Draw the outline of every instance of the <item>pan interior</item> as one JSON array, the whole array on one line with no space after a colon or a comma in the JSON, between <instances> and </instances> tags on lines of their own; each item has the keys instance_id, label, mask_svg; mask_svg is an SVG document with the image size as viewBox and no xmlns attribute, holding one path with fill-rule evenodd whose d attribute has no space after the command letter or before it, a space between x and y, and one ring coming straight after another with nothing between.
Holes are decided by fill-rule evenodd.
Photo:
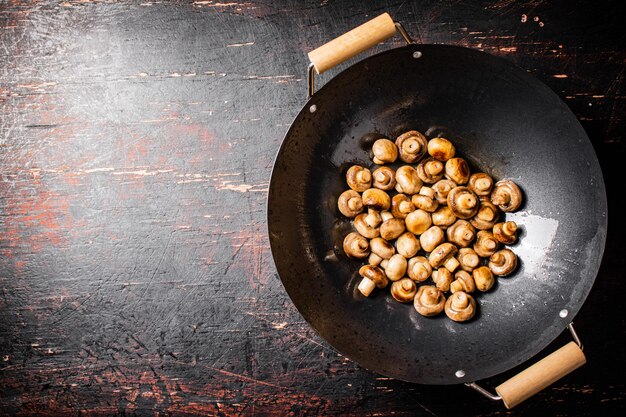
<instances>
[{"instance_id":1,"label":"pan interior","mask_svg":"<svg viewBox=\"0 0 626 417\"><path fill-rule=\"evenodd\" d=\"M271 181L268 204L268 223L272 253L281 279L291 299L307 321L337 350L370 370L402 380L432 384L451 384L482 379L508 370L539 352L565 328L584 302L599 268L606 235L606 196L601 171L589 139L571 111L548 87L507 61L475 50L441 45L412 45L376 55L348 68L315 93L295 119L277 155ZM336 209L337 196L346 189L344 175L350 164L372 165L368 154L373 140L383 136L392 138L409 129L419 130L431 138L440 135L451 139L475 171L485 171L497 179L510 178L522 187L526 202L517 213L505 215L520 224L520 241L510 248L520 257L520 266L513 276L500 278L491 292L476 294L478 313L469 323L455 323L444 315L425 319L411 306L394 301L387 290L376 290L367 300L357 292L359 262L346 259L340 244L351 226ZM420 58L413 58L416 50L422 53Z\"/></svg>"}]
</instances>

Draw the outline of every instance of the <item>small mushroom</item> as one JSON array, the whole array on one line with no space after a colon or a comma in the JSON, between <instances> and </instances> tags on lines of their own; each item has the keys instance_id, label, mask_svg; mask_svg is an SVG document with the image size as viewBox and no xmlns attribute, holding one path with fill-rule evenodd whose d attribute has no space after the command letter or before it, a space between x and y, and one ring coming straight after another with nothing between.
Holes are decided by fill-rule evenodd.
<instances>
[{"instance_id":1,"label":"small mushroom","mask_svg":"<svg viewBox=\"0 0 626 417\"><path fill-rule=\"evenodd\" d=\"M432 199L435 199L435 191L433 188L426 186L422 186L420 189L418 194L421 195L428 197Z\"/></svg>"},{"instance_id":2,"label":"small mushroom","mask_svg":"<svg viewBox=\"0 0 626 417\"><path fill-rule=\"evenodd\" d=\"M451 295L446 302L445 308L445 312L448 317L454 321L459 322L463 322L472 318L476 311L476 302L472 296L462 291L457 291Z\"/></svg>"},{"instance_id":3,"label":"small mushroom","mask_svg":"<svg viewBox=\"0 0 626 417\"><path fill-rule=\"evenodd\" d=\"M407 230L415 234L419 235L425 232L432 225L432 221L431 214L421 209L418 209L406 215L405 222Z\"/></svg>"},{"instance_id":4,"label":"small mushroom","mask_svg":"<svg viewBox=\"0 0 626 417\"><path fill-rule=\"evenodd\" d=\"M450 287L450 291L453 293L460 291L467 293L471 293L476 290L476 286L473 278L468 271L460 270L455 273L455 280L451 283Z\"/></svg>"},{"instance_id":5,"label":"small mushroom","mask_svg":"<svg viewBox=\"0 0 626 417\"><path fill-rule=\"evenodd\" d=\"M370 253L368 240L356 232L351 232L344 238L343 245L343 249L346 255L351 258L359 259L363 259L367 257Z\"/></svg>"},{"instance_id":6,"label":"small mushroom","mask_svg":"<svg viewBox=\"0 0 626 417\"><path fill-rule=\"evenodd\" d=\"M411 198L404 194L399 193L394 196L391 201L391 212L395 218L401 219L405 219L408 214L415 210L415 207L411 200Z\"/></svg>"},{"instance_id":7,"label":"small mushroom","mask_svg":"<svg viewBox=\"0 0 626 417\"><path fill-rule=\"evenodd\" d=\"M388 210L391 204L391 200L389 196L386 192L376 188L370 188L363 192L362 197L362 201L364 206L378 210Z\"/></svg>"},{"instance_id":8,"label":"small mushroom","mask_svg":"<svg viewBox=\"0 0 626 417\"><path fill-rule=\"evenodd\" d=\"M368 212L366 217L365 218L366 223L371 227L376 228L379 226L382 221L382 218L379 211L375 209L371 208L368 208Z\"/></svg>"},{"instance_id":9,"label":"small mushroom","mask_svg":"<svg viewBox=\"0 0 626 417\"><path fill-rule=\"evenodd\" d=\"M363 211L364 207L361 195L357 192L351 189L345 191L339 196L338 201L338 208L341 213L345 216L350 218L354 217Z\"/></svg>"},{"instance_id":10,"label":"small mushroom","mask_svg":"<svg viewBox=\"0 0 626 417\"><path fill-rule=\"evenodd\" d=\"M462 219L468 219L474 216L477 212L479 208L479 201L477 196L467 187L461 186L452 189L449 193L447 199L448 206L456 216Z\"/></svg>"},{"instance_id":11,"label":"small mushroom","mask_svg":"<svg viewBox=\"0 0 626 417\"><path fill-rule=\"evenodd\" d=\"M456 247L451 243L445 242L435 248L430 254L429 258L429 262L433 268L438 268L442 265L451 272L454 272L459 265L459 263L454 256L458 251Z\"/></svg>"},{"instance_id":12,"label":"small mushroom","mask_svg":"<svg viewBox=\"0 0 626 417\"><path fill-rule=\"evenodd\" d=\"M477 196L481 197L485 196L489 196L493 187L493 180L488 174L484 173L473 173L469 179L468 186Z\"/></svg>"},{"instance_id":13,"label":"small mushroom","mask_svg":"<svg viewBox=\"0 0 626 417\"><path fill-rule=\"evenodd\" d=\"M454 223L458 219L454 214L450 208L444 205L439 207L436 211L432 213L432 223L442 228L446 228Z\"/></svg>"},{"instance_id":14,"label":"small mushroom","mask_svg":"<svg viewBox=\"0 0 626 417\"><path fill-rule=\"evenodd\" d=\"M476 240L473 247L477 254L482 257L489 257L495 253L498 249L499 243L495 238L491 232L482 230L477 233Z\"/></svg>"},{"instance_id":15,"label":"small mushroom","mask_svg":"<svg viewBox=\"0 0 626 417\"><path fill-rule=\"evenodd\" d=\"M392 190L396 184L395 175L395 171L391 168L386 166L382 166L377 169L373 171L372 176L373 179L372 186L379 189L386 191Z\"/></svg>"},{"instance_id":16,"label":"small mushroom","mask_svg":"<svg viewBox=\"0 0 626 417\"><path fill-rule=\"evenodd\" d=\"M405 224L404 220L396 218L391 218L383 222L380 227L380 236L384 239L389 241L395 239L402 234L405 230Z\"/></svg>"},{"instance_id":17,"label":"small mushroom","mask_svg":"<svg viewBox=\"0 0 626 417\"><path fill-rule=\"evenodd\" d=\"M411 130L401 135L396 139L395 143L399 151L399 156L401 160L407 163L413 163L419 160L427 151L427 144L428 142L425 136L421 133L415 130Z\"/></svg>"},{"instance_id":18,"label":"small mushroom","mask_svg":"<svg viewBox=\"0 0 626 417\"><path fill-rule=\"evenodd\" d=\"M440 268L432 271L432 277L433 281L438 289L444 292L448 292L450 290L450 286L453 281L453 275L448 269L444 268Z\"/></svg>"},{"instance_id":19,"label":"small mushroom","mask_svg":"<svg viewBox=\"0 0 626 417\"><path fill-rule=\"evenodd\" d=\"M387 286L388 280L383 270L376 266L370 265L363 265L359 270L359 274L362 278L362 279L357 288L366 298L370 295L374 288L383 288Z\"/></svg>"},{"instance_id":20,"label":"small mushroom","mask_svg":"<svg viewBox=\"0 0 626 417\"><path fill-rule=\"evenodd\" d=\"M408 264L406 258L399 254L394 254L388 261L384 267L385 273L389 280L396 281L403 277L406 273Z\"/></svg>"},{"instance_id":21,"label":"small mushroom","mask_svg":"<svg viewBox=\"0 0 626 417\"><path fill-rule=\"evenodd\" d=\"M458 219L454 224L447 228L446 232L448 241L462 248L468 247L474 239L476 232L475 228L466 220Z\"/></svg>"},{"instance_id":22,"label":"small mushroom","mask_svg":"<svg viewBox=\"0 0 626 417\"><path fill-rule=\"evenodd\" d=\"M513 212L517 210L521 204L522 200L522 193L520 189L513 181L507 180L500 180L495 185L491 195L491 202L498 207L504 212Z\"/></svg>"},{"instance_id":23,"label":"small mushroom","mask_svg":"<svg viewBox=\"0 0 626 417\"><path fill-rule=\"evenodd\" d=\"M470 171L469 167L467 163L464 159L460 158L451 158L446 162L445 167L445 177L453 181L459 185L464 185L468 182L470 175Z\"/></svg>"},{"instance_id":24,"label":"small mushroom","mask_svg":"<svg viewBox=\"0 0 626 417\"><path fill-rule=\"evenodd\" d=\"M507 221L507 222L495 224L493 228L493 234L496 240L504 244L513 244L517 238L516 234L517 230L517 224L513 221Z\"/></svg>"},{"instance_id":25,"label":"small mushroom","mask_svg":"<svg viewBox=\"0 0 626 417\"><path fill-rule=\"evenodd\" d=\"M434 158L440 161L444 162L455 156L455 148L453 144L448 140L444 138L439 137L431 139L428 143L428 153Z\"/></svg>"},{"instance_id":26,"label":"small mushroom","mask_svg":"<svg viewBox=\"0 0 626 417\"><path fill-rule=\"evenodd\" d=\"M378 237L371 240L369 244L372 253L376 254L378 256L382 259L389 259L395 254L395 250L392 244L382 238Z\"/></svg>"},{"instance_id":27,"label":"small mushroom","mask_svg":"<svg viewBox=\"0 0 626 417\"><path fill-rule=\"evenodd\" d=\"M435 197L440 204L447 204L447 199L449 192L458 185L451 180L443 179L434 184L432 187L435 191Z\"/></svg>"},{"instance_id":28,"label":"small mushroom","mask_svg":"<svg viewBox=\"0 0 626 417\"><path fill-rule=\"evenodd\" d=\"M395 144L387 138L382 138L375 141L372 147L373 157L372 159L375 164L382 165L386 163L391 163L395 162L398 156L398 150Z\"/></svg>"},{"instance_id":29,"label":"small mushroom","mask_svg":"<svg viewBox=\"0 0 626 417\"><path fill-rule=\"evenodd\" d=\"M393 298L398 301L402 303L407 303L413 301L417 291L417 287L414 281L408 278L403 278L398 281L391 283L391 293Z\"/></svg>"},{"instance_id":30,"label":"small mushroom","mask_svg":"<svg viewBox=\"0 0 626 417\"><path fill-rule=\"evenodd\" d=\"M488 200L480 200L480 206L475 216L470 219L470 223L477 229L482 230L488 230L492 229L494 225L497 221L499 217L499 209Z\"/></svg>"},{"instance_id":31,"label":"small mushroom","mask_svg":"<svg viewBox=\"0 0 626 417\"><path fill-rule=\"evenodd\" d=\"M372 239L377 237L381 234L378 228L372 227L367 223L366 219L369 214L363 213L356 216L353 223L358 233L367 238Z\"/></svg>"},{"instance_id":32,"label":"small mushroom","mask_svg":"<svg viewBox=\"0 0 626 417\"><path fill-rule=\"evenodd\" d=\"M484 292L488 291L492 288L495 283L495 278L491 270L486 266L482 266L475 269L472 273L473 277L476 287L479 291Z\"/></svg>"},{"instance_id":33,"label":"small mushroom","mask_svg":"<svg viewBox=\"0 0 626 417\"><path fill-rule=\"evenodd\" d=\"M446 304L446 299L443 293L434 286L424 285L419 287L414 299L414 306L417 312L422 315L428 317L434 316L442 312Z\"/></svg>"},{"instance_id":34,"label":"small mushroom","mask_svg":"<svg viewBox=\"0 0 626 417\"><path fill-rule=\"evenodd\" d=\"M468 272L472 272L478 266L480 262L480 258L476 252L471 248L460 248L457 255L457 260L459 261L461 269Z\"/></svg>"},{"instance_id":35,"label":"small mushroom","mask_svg":"<svg viewBox=\"0 0 626 417\"><path fill-rule=\"evenodd\" d=\"M409 195L417 194L422 186L422 180L418 177L417 172L414 168L408 165L404 165L399 168L396 172L396 184L395 188L399 193L403 193Z\"/></svg>"},{"instance_id":36,"label":"small mushroom","mask_svg":"<svg viewBox=\"0 0 626 417\"><path fill-rule=\"evenodd\" d=\"M346 174L346 180L349 187L354 190L358 192L362 192L366 190L371 187L372 181L372 175L369 169L363 167L358 165L354 165L349 168Z\"/></svg>"},{"instance_id":37,"label":"small mushroom","mask_svg":"<svg viewBox=\"0 0 626 417\"><path fill-rule=\"evenodd\" d=\"M426 252L431 252L438 246L444 242L445 238L443 230L437 226L432 226L422 234L419 239L422 249Z\"/></svg>"},{"instance_id":38,"label":"small mushroom","mask_svg":"<svg viewBox=\"0 0 626 417\"><path fill-rule=\"evenodd\" d=\"M489 268L494 275L501 276L506 276L512 273L516 269L518 261L516 256L510 249L506 249L506 248L492 254L489 261Z\"/></svg>"},{"instance_id":39,"label":"small mushroom","mask_svg":"<svg viewBox=\"0 0 626 417\"><path fill-rule=\"evenodd\" d=\"M431 213L437 209L439 205L438 201L428 196L420 194L414 194L411 199L413 205L418 208ZM424 188L426 187L422 187L422 189Z\"/></svg>"},{"instance_id":40,"label":"small mushroom","mask_svg":"<svg viewBox=\"0 0 626 417\"><path fill-rule=\"evenodd\" d=\"M397 252L403 256L408 259L414 257L421 248L420 242L413 233L409 232L405 232L397 238L396 243L396 248Z\"/></svg>"},{"instance_id":41,"label":"small mushroom","mask_svg":"<svg viewBox=\"0 0 626 417\"><path fill-rule=\"evenodd\" d=\"M433 184L437 182L443 178L444 172L444 163L431 157L425 159L418 164L416 168L419 178L425 183L429 184Z\"/></svg>"},{"instance_id":42,"label":"small mushroom","mask_svg":"<svg viewBox=\"0 0 626 417\"><path fill-rule=\"evenodd\" d=\"M428 259L422 256L417 256L409 259L408 264L407 273L409 277L413 280L417 282L422 282L428 279L433 271Z\"/></svg>"}]
</instances>

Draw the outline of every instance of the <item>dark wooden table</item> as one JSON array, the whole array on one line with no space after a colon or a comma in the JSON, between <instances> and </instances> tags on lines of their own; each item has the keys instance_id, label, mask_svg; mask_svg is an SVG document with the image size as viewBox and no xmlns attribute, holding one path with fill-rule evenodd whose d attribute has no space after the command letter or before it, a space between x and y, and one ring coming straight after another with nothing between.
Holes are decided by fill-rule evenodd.
<instances>
[{"instance_id":1,"label":"dark wooden table","mask_svg":"<svg viewBox=\"0 0 626 417\"><path fill-rule=\"evenodd\" d=\"M41 415L276 415L588 415L625 415L624 307L625 271L623 203L625 146L624 35L616 4L548 1L441 1L399 2L324 1L309 2L239 1L54 1L0 0L0 414ZM547 83L574 111L591 138L608 184L609 234L603 264L589 298L575 321L586 348L588 364L510 412L463 386L442 387L413 385L372 374L340 355L308 327L287 296L275 271L266 236L265 206L273 158L292 119L303 105L306 94L307 51L386 10L421 43L445 43L475 48L509 59ZM398 36L364 55L370 55L404 43ZM513 372L482 382L492 388ZM542 354L569 340L565 333ZM321 84L339 70L317 78Z\"/></svg>"}]
</instances>

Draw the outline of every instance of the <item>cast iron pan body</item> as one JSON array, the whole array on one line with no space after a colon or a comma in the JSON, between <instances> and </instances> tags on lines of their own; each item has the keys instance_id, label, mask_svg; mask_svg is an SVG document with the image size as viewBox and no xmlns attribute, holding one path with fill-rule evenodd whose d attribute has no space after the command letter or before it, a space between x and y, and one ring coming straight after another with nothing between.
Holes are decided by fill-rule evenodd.
<instances>
[{"instance_id":1,"label":"cast iron pan body","mask_svg":"<svg viewBox=\"0 0 626 417\"><path fill-rule=\"evenodd\" d=\"M578 311L591 288L600 265L606 234L606 195L601 171L589 139L571 111L548 87L508 61L466 48L436 45L410 45L373 56L353 65L330 81L309 100L291 126L276 157L268 198L268 225L272 252L279 275L292 301L311 326L338 351L372 371L402 380L430 384L450 384L478 380L506 371L535 355L562 332ZM519 269L511 278L500 278L492 291L477 295L478 313L469 323L455 323L444 316L424 318L411 306L394 301L387 290L376 290L367 300L357 292L359 262L345 258L340 243L351 227L335 208L338 195L347 188L344 178L347 168L354 163L371 166L369 152L373 139L383 136L393 138L410 128L425 132L429 138L438 135L450 138L473 168L487 172L497 179L510 178L520 185L525 194L525 203L518 213L506 215L522 226L520 241L512 247L521 260ZM412 57L415 50L423 52L420 59ZM454 374L463 369L463 378ZM566 318L558 314L566 309Z\"/></svg>"}]
</instances>

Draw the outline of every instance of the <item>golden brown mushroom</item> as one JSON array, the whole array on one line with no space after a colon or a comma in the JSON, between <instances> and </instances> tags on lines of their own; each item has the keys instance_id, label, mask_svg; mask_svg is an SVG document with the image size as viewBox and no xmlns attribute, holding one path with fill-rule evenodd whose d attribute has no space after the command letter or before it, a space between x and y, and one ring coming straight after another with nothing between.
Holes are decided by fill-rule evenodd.
<instances>
[{"instance_id":1,"label":"golden brown mushroom","mask_svg":"<svg viewBox=\"0 0 626 417\"><path fill-rule=\"evenodd\" d=\"M465 220L459 219L454 224L447 228L446 233L448 241L462 248L468 247L474 239L476 232L474 228L469 222Z\"/></svg>"},{"instance_id":2,"label":"golden brown mushroom","mask_svg":"<svg viewBox=\"0 0 626 417\"><path fill-rule=\"evenodd\" d=\"M478 198L469 188L462 186L451 189L449 193L447 199L448 206L459 219L468 219L474 216L477 212L479 208L479 202Z\"/></svg>"},{"instance_id":3,"label":"golden brown mushroom","mask_svg":"<svg viewBox=\"0 0 626 417\"><path fill-rule=\"evenodd\" d=\"M460 291L467 293L471 293L476 290L476 286L473 278L468 271L460 270L455 273L455 280L451 283L450 287L450 291L453 293Z\"/></svg>"},{"instance_id":4,"label":"golden brown mushroom","mask_svg":"<svg viewBox=\"0 0 626 417\"><path fill-rule=\"evenodd\" d=\"M344 238L343 245L343 249L347 256L351 258L358 259L363 259L367 257L370 253L368 240L356 232L351 232Z\"/></svg>"},{"instance_id":5,"label":"golden brown mushroom","mask_svg":"<svg viewBox=\"0 0 626 417\"><path fill-rule=\"evenodd\" d=\"M489 201L485 200L481 200L479 209L474 217L470 219L470 223L477 229L482 230L488 230L492 229L494 225L497 221L499 217L499 209Z\"/></svg>"},{"instance_id":6,"label":"golden brown mushroom","mask_svg":"<svg viewBox=\"0 0 626 417\"><path fill-rule=\"evenodd\" d=\"M429 258L429 262L433 268L438 268L442 265L451 272L454 272L459 265L459 263L454 256L458 250L452 243L446 242L438 246L430 253Z\"/></svg>"},{"instance_id":7,"label":"golden brown mushroom","mask_svg":"<svg viewBox=\"0 0 626 417\"><path fill-rule=\"evenodd\" d=\"M417 194L422 186L422 180L418 177L417 172L414 168L408 165L404 165L397 169L396 174L396 184L395 188L399 193L403 193L409 195Z\"/></svg>"},{"instance_id":8,"label":"golden brown mushroom","mask_svg":"<svg viewBox=\"0 0 626 417\"><path fill-rule=\"evenodd\" d=\"M383 222L380 227L380 235L383 239L388 240L392 240L396 238L402 234L405 230L405 224L404 220L396 218L391 218Z\"/></svg>"},{"instance_id":9,"label":"golden brown mushroom","mask_svg":"<svg viewBox=\"0 0 626 417\"><path fill-rule=\"evenodd\" d=\"M417 312L422 315L428 317L434 316L442 312L444 309L446 302L444 294L434 286L424 285L419 287L414 299L414 306Z\"/></svg>"},{"instance_id":10,"label":"golden brown mushroom","mask_svg":"<svg viewBox=\"0 0 626 417\"><path fill-rule=\"evenodd\" d=\"M489 257L495 253L498 249L499 243L495 238L491 232L482 230L477 233L476 240L473 247L477 254L482 257Z\"/></svg>"},{"instance_id":11,"label":"golden brown mushroom","mask_svg":"<svg viewBox=\"0 0 626 417\"><path fill-rule=\"evenodd\" d=\"M392 283L391 288L391 293L394 299L402 303L407 303L413 301L417 291L417 287L414 281L408 278L403 278L398 281Z\"/></svg>"},{"instance_id":12,"label":"golden brown mushroom","mask_svg":"<svg viewBox=\"0 0 626 417\"><path fill-rule=\"evenodd\" d=\"M488 174L484 173L473 173L469 179L468 186L477 196L481 197L485 196L489 196L493 187L493 180Z\"/></svg>"},{"instance_id":13,"label":"golden brown mushroom","mask_svg":"<svg viewBox=\"0 0 626 417\"><path fill-rule=\"evenodd\" d=\"M407 273L409 277L413 280L417 282L422 282L428 279L433 271L428 259L422 256L419 256L409 259L408 264Z\"/></svg>"},{"instance_id":14,"label":"golden brown mushroom","mask_svg":"<svg viewBox=\"0 0 626 417\"><path fill-rule=\"evenodd\" d=\"M363 203L361 195L357 192L353 190L346 190L339 196L338 201L338 208L341 213L345 216L350 218L354 217L363 211L364 209Z\"/></svg>"},{"instance_id":15,"label":"golden brown mushroom","mask_svg":"<svg viewBox=\"0 0 626 417\"><path fill-rule=\"evenodd\" d=\"M457 219L457 218L449 207L445 206L440 206L436 211L432 213L432 223L442 228L446 228L454 223Z\"/></svg>"},{"instance_id":16,"label":"golden brown mushroom","mask_svg":"<svg viewBox=\"0 0 626 417\"><path fill-rule=\"evenodd\" d=\"M404 194L401 193L394 196L391 201L391 212L395 218L401 219L405 219L408 214L415 210L415 205L411 202L411 198Z\"/></svg>"},{"instance_id":17,"label":"golden brown mushroom","mask_svg":"<svg viewBox=\"0 0 626 417\"><path fill-rule=\"evenodd\" d=\"M389 196L386 192L376 188L370 188L363 192L362 197L362 202L364 206L378 210L388 210L391 204L391 200Z\"/></svg>"},{"instance_id":18,"label":"golden brown mushroom","mask_svg":"<svg viewBox=\"0 0 626 417\"><path fill-rule=\"evenodd\" d=\"M450 286L453 281L453 275L448 269L444 268L440 268L432 271L432 277L433 281L438 289L444 292L450 291Z\"/></svg>"},{"instance_id":19,"label":"golden brown mushroom","mask_svg":"<svg viewBox=\"0 0 626 417\"><path fill-rule=\"evenodd\" d=\"M401 135L396 139L395 143L399 151L399 156L401 160L407 163L413 163L419 160L427 151L427 140L425 136L419 132L412 130Z\"/></svg>"},{"instance_id":20,"label":"golden brown mushroom","mask_svg":"<svg viewBox=\"0 0 626 417\"><path fill-rule=\"evenodd\" d=\"M476 311L476 302L472 296L462 291L457 291L451 295L446 302L445 308L445 312L448 317L454 321L459 322L463 322L472 318Z\"/></svg>"},{"instance_id":21,"label":"golden brown mushroom","mask_svg":"<svg viewBox=\"0 0 626 417\"><path fill-rule=\"evenodd\" d=\"M379 228L372 227L366 222L366 218L369 214L363 213L356 216L353 223L358 233L369 239L377 238L380 234Z\"/></svg>"},{"instance_id":22,"label":"golden brown mushroom","mask_svg":"<svg viewBox=\"0 0 626 417\"><path fill-rule=\"evenodd\" d=\"M346 181L349 187L354 190L358 192L362 192L366 190L371 187L372 181L372 175L369 169L363 167L358 165L354 165L349 168L346 174Z\"/></svg>"},{"instance_id":23,"label":"golden brown mushroom","mask_svg":"<svg viewBox=\"0 0 626 417\"><path fill-rule=\"evenodd\" d=\"M493 234L496 239L500 242L504 244L513 244L516 240L517 224L513 221L507 221L507 222L495 224L493 228Z\"/></svg>"},{"instance_id":24,"label":"golden brown mushroom","mask_svg":"<svg viewBox=\"0 0 626 417\"><path fill-rule=\"evenodd\" d=\"M444 138L439 137L431 139L428 143L428 153L434 158L440 161L444 162L455 156L455 148L453 144L448 140Z\"/></svg>"},{"instance_id":25,"label":"golden brown mushroom","mask_svg":"<svg viewBox=\"0 0 626 417\"><path fill-rule=\"evenodd\" d=\"M369 296L375 287L382 288L386 287L388 283L388 280L383 270L376 266L370 265L363 265L359 270L359 274L362 278L362 279L357 288L365 297Z\"/></svg>"},{"instance_id":26,"label":"golden brown mushroom","mask_svg":"<svg viewBox=\"0 0 626 417\"><path fill-rule=\"evenodd\" d=\"M405 232L397 238L396 243L396 248L397 252L403 256L408 259L414 257L421 248L420 242L414 234L410 232Z\"/></svg>"},{"instance_id":27,"label":"golden brown mushroom","mask_svg":"<svg viewBox=\"0 0 626 417\"><path fill-rule=\"evenodd\" d=\"M383 259L389 259L395 254L395 250L392 244L382 238L379 237L372 239L369 243L370 248L372 253L376 254L378 256Z\"/></svg>"},{"instance_id":28,"label":"golden brown mushroom","mask_svg":"<svg viewBox=\"0 0 626 417\"><path fill-rule=\"evenodd\" d=\"M407 230L415 234L419 235L425 232L432 224L431 214L423 210L419 209L408 214L405 220Z\"/></svg>"},{"instance_id":29,"label":"golden brown mushroom","mask_svg":"<svg viewBox=\"0 0 626 417\"><path fill-rule=\"evenodd\" d=\"M439 181L432 186L435 192L435 197L439 204L447 204L447 198L449 193L452 189L457 187L457 184L450 180L444 179Z\"/></svg>"},{"instance_id":30,"label":"golden brown mushroom","mask_svg":"<svg viewBox=\"0 0 626 417\"><path fill-rule=\"evenodd\" d=\"M411 200L414 207L418 208L431 213L437 209L439 205L438 201L426 195L421 194L421 189L420 194L416 194L412 196ZM427 187L422 187L423 189Z\"/></svg>"},{"instance_id":31,"label":"golden brown mushroom","mask_svg":"<svg viewBox=\"0 0 626 417\"><path fill-rule=\"evenodd\" d=\"M403 277L406 273L408 264L406 258L399 254L395 254L389 259L384 267L385 273L389 280L396 281Z\"/></svg>"},{"instance_id":32,"label":"golden brown mushroom","mask_svg":"<svg viewBox=\"0 0 626 417\"><path fill-rule=\"evenodd\" d=\"M501 276L506 276L512 273L516 269L518 261L516 255L509 249L505 248L491 255L489 263L489 268L494 275Z\"/></svg>"},{"instance_id":33,"label":"golden brown mushroom","mask_svg":"<svg viewBox=\"0 0 626 417\"><path fill-rule=\"evenodd\" d=\"M421 235L419 239L421 247L423 248L425 252L431 252L438 246L444 242L445 238L443 230L437 226L432 226Z\"/></svg>"},{"instance_id":34,"label":"golden brown mushroom","mask_svg":"<svg viewBox=\"0 0 626 417\"><path fill-rule=\"evenodd\" d=\"M444 172L444 163L435 159L431 157L425 159L418 164L416 168L419 178L425 183L429 184L433 184L437 182L443 178Z\"/></svg>"},{"instance_id":35,"label":"golden brown mushroom","mask_svg":"<svg viewBox=\"0 0 626 417\"><path fill-rule=\"evenodd\" d=\"M373 171L372 176L373 181L372 184L373 187L386 191L392 190L396 184L395 176L395 172L391 167L383 166Z\"/></svg>"},{"instance_id":36,"label":"golden brown mushroom","mask_svg":"<svg viewBox=\"0 0 626 417\"><path fill-rule=\"evenodd\" d=\"M495 283L495 278L491 270L486 266L482 266L475 269L472 273L476 287L480 292L485 292L491 289Z\"/></svg>"},{"instance_id":37,"label":"golden brown mushroom","mask_svg":"<svg viewBox=\"0 0 626 417\"><path fill-rule=\"evenodd\" d=\"M365 221L370 227L377 228L382 222L382 218L380 214L380 211L377 210L372 208L368 208L368 212L366 218L365 216Z\"/></svg>"},{"instance_id":38,"label":"golden brown mushroom","mask_svg":"<svg viewBox=\"0 0 626 417\"><path fill-rule=\"evenodd\" d=\"M386 163L391 163L395 162L398 156L398 150L395 144L387 138L382 138L375 141L372 147L373 157L372 159L375 164L382 165Z\"/></svg>"},{"instance_id":39,"label":"golden brown mushroom","mask_svg":"<svg viewBox=\"0 0 626 417\"><path fill-rule=\"evenodd\" d=\"M470 171L469 167L467 163L464 159L460 158L451 158L446 162L445 167L445 177L453 181L459 185L464 185L468 182L470 175Z\"/></svg>"},{"instance_id":40,"label":"golden brown mushroom","mask_svg":"<svg viewBox=\"0 0 626 417\"><path fill-rule=\"evenodd\" d=\"M480 262L480 258L476 252L471 248L460 248L457 255L457 260L459 261L461 269L468 272L472 272L478 266Z\"/></svg>"},{"instance_id":41,"label":"golden brown mushroom","mask_svg":"<svg viewBox=\"0 0 626 417\"><path fill-rule=\"evenodd\" d=\"M504 212L513 212L518 209L522 202L522 193L520 189L513 181L507 180L500 180L495 185L491 195L491 202L498 207Z\"/></svg>"}]
</instances>

